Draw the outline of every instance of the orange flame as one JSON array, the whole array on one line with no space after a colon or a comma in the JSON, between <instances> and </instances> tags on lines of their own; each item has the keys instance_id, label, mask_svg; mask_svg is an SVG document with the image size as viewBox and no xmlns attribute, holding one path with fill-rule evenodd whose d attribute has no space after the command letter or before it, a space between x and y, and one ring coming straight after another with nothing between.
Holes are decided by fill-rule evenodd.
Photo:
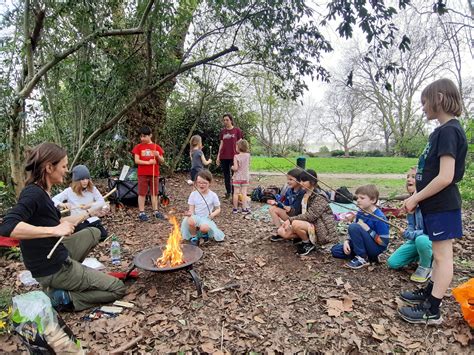
<instances>
[{"instance_id":1,"label":"orange flame","mask_svg":"<svg viewBox=\"0 0 474 355\"><path fill-rule=\"evenodd\" d=\"M173 230L169 236L165 249L163 252L162 257L156 260L156 267L164 267L169 266L173 267L184 263L183 257L183 253L181 248L181 244L182 238L177 220L175 216L170 216L170 223L174 224Z\"/></svg>"}]
</instances>

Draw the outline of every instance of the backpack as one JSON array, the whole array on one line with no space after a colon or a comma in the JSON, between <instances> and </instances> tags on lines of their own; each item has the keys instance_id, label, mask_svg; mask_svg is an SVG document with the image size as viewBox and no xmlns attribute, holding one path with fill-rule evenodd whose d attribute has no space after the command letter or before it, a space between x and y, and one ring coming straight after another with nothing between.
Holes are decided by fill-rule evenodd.
<instances>
[{"instance_id":1,"label":"backpack","mask_svg":"<svg viewBox=\"0 0 474 355\"><path fill-rule=\"evenodd\" d=\"M342 186L336 190L336 195L335 193L334 201L338 203L352 203L354 198L353 194L350 192L346 186Z\"/></svg>"},{"instance_id":2,"label":"backpack","mask_svg":"<svg viewBox=\"0 0 474 355\"><path fill-rule=\"evenodd\" d=\"M261 186L258 186L252 191L251 196L251 200L256 202L260 202L263 195L263 190Z\"/></svg>"}]
</instances>

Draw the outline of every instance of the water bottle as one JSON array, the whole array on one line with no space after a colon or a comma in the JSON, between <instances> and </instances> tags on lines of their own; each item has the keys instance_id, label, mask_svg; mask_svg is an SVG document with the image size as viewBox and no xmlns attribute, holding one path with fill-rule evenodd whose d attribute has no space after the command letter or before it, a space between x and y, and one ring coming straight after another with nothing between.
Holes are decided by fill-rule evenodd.
<instances>
[{"instance_id":1,"label":"water bottle","mask_svg":"<svg viewBox=\"0 0 474 355\"><path fill-rule=\"evenodd\" d=\"M121 251L119 242L117 236L113 235L110 250L112 264L117 265L119 265L121 262Z\"/></svg>"}]
</instances>

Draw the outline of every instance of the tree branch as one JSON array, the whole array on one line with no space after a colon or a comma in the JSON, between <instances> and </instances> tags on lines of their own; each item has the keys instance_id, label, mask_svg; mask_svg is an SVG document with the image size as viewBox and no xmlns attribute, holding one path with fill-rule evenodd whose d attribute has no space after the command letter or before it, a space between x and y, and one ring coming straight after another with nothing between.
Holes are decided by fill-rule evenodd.
<instances>
[{"instance_id":1,"label":"tree branch","mask_svg":"<svg viewBox=\"0 0 474 355\"><path fill-rule=\"evenodd\" d=\"M92 141L111 128L132 108L143 100L157 89L177 76L182 73L200 65L202 65L217 59L239 49L235 46L231 46L209 57L204 58L200 60L188 63L183 65L173 72L168 74L160 79L157 83L138 94L118 113L108 121L104 123L98 128L86 139L78 150L72 162L71 166L74 166L77 160L85 147Z\"/></svg>"},{"instance_id":2,"label":"tree branch","mask_svg":"<svg viewBox=\"0 0 474 355\"><path fill-rule=\"evenodd\" d=\"M25 48L25 52L27 63L27 70L26 81L30 80L34 73L34 64L33 57L32 42L29 29L30 25L29 16L30 8L30 4L29 0L25 0L24 6L25 6L24 12L23 25L24 34Z\"/></svg>"}]
</instances>

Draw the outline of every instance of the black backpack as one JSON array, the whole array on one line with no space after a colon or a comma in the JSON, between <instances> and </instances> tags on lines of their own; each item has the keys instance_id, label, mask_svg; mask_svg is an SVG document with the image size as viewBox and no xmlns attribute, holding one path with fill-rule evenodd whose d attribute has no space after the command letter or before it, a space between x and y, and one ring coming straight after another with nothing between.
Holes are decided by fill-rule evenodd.
<instances>
[{"instance_id":1,"label":"black backpack","mask_svg":"<svg viewBox=\"0 0 474 355\"><path fill-rule=\"evenodd\" d=\"M263 190L261 186L258 186L252 191L251 196L251 200L256 202L260 202L262 198L263 194Z\"/></svg>"},{"instance_id":2,"label":"black backpack","mask_svg":"<svg viewBox=\"0 0 474 355\"><path fill-rule=\"evenodd\" d=\"M336 195L335 193L334 201L338 203L352 203L354 199L354 197L352 193L350 192L346 186L342 186L336 190Z\"/></svg>"}]
</instances>

